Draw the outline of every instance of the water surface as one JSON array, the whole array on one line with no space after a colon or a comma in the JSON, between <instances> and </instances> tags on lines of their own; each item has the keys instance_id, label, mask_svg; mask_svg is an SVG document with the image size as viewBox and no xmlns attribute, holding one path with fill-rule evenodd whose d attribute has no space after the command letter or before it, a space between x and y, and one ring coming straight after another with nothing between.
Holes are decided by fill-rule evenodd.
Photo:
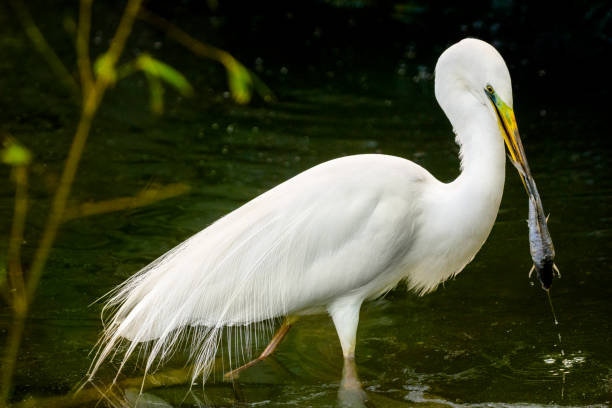
<instances>
[{"instance_id":1,"label":"water surface","mask_svg":"<svg viewBox=\"0 0 612 408\"><path fill-rule=\"evenodd\" d=\"M238 107L220 98L185 101L170 93L167 115L158 119L147 113L145 84L135 80L111 92L91 134L74 190L74 200L93 200L130 195L148 185L184 182L192 187L189 194L140 209L71 221L63 227L40 286L19 357L15 398L63 395L82 379L92 358L89 354L101 329L99 304L88 305L147 263L228 212L275 185L316 164L336 157L359 153L382 153L402 156L423 165L444 182L458 175L457 151L449 125L434 100L431 80L417 82L409 75L352 72L346 77L303 80L289 72L286 80L274 83L279 102ZM526 150L547 211L551 213L549 224L563 278L553 283L552 297L560 320L561 346L544 292L526 278L530 265L526 226L527 200L515 170L508 165L507 185L497 222L483 249L458 277L422 298L399 287L382 299L363 305L358 333L357 358L360 378L372 405L379 407L426 406L584 406L609 404L612 391L612 276L610 272L612 180L610 176L612 151L605 118L590 106L554 104L526 90L515 96L516 111ZM172 405L251 406L336 406L343 356L332 324L328 316L314 316L298 321L274 356L244 373L236 386L221 382L219 372L203 391L200 383L189 392L188 385L149 390L147 399ZM74 126L74 113L51 104L37 110L29 109L22 118L11 117L2 126L34 150L37 162L47 166L34 168L30 230L38 233L44 219L48 184L52 187ZM10 219L12 190L9 183L1 183L0 206L3 230ZM101 380L112 380L116 366L108 363L100 374ZM10 317L3 308L0 323L4 334ZM180 367L184 359L179 355L167 367ZM138 366L126 370L126 377L140 374ZM25 254L35 246L29 236ZM0 174L7 181L5 167Z\"/></svg>"}]
</instances>

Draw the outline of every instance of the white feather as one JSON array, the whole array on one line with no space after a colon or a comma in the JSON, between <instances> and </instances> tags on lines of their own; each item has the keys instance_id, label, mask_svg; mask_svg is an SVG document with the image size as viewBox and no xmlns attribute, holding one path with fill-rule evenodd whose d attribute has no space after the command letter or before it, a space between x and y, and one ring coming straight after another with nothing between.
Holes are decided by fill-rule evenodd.
<instances>
[{"instance_id":1,"label":"white feather","mask_svg":"<svg viewBox=\"0 0 612 408\"><path fill-rule=\"evenodd\" d=\"M307 313L311 310L324 307L339 295L357 291L396 267L397 259L406 256L417 222L415 216L406 220L406 214L414 214L413 207L423 181L434 178L414 163L397 157L380 155L361 155L338 159L316 166L256 198L185 241L143 269L116 289L105 308L116 309L105 329L102 345L92 370L92 375L115 348L122 337L134 344L154 340L145 367L150 368L156 358L165 359L184 334L177 328L200 327L190 338L197 373L207 373L214 358L221 330L226 326L241 326L289 314ZM130 347L124 356L126 360L134 349ZM358 258L351 256L356 251L362 255ZM406 182L399 184L393 182L399 178ZM394 282L400 278L386 276Z\"/></svg>"}]
</instances>

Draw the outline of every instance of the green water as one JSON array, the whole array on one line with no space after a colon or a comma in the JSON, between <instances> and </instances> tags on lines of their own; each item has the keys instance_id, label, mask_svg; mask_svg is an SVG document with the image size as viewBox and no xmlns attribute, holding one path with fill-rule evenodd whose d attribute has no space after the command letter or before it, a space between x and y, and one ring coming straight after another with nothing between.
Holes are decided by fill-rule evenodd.
<instances>
[{"instance_id":1,"label":"green water","mask_svg":"<svg viewBox=\"0 0 612 408\"><path fill-rule=\"evenodd\" d=\"M131 195L148 185L184 182L191 186L191 193L144 208L72 221L64 225L39 288L21 348L15 380L15 399L63 395L81 381L91 361L90 352L101 329L99 304L89 304L159 255L243 203L305 169L329 159L350 154L380 152L412 159L446 182L458 175L457 151L449 125L434 101L431 81L415 83L411 77L357 73L343 79L302 80L287 74L288 80L272 83L280 101L269 106L259 102L243 107L234 106L216 92L186 101L169 92L167 114L159 119L148 114L145 83L137 79L110 92L95 123L74 188L73 200L84 201ZM561 324L556 328L544 292L527 279L530 263L526 227L527 201L516 173L509 165L506 188L496 226L479 254L456 279L448 282L432 294L419 298L402 287L362 308L356 355L360 378L372 407L428 406L601 406L612 401L612 297L610 204L612 197L611 161L612 150L606 118L590 105L549 101L527 88L515 96L516 111L527 154L545 205L563 279L554 281L551 295ZM342 369L342 352L329 316L307 317L296 324L275 354L268 360L246 371L235 386L220 381L220 373L204 388L183 386L147 390L149 400L184 406L335 406ZM44 221L49 186L53 186L75 126L75 109L47 88L24 88L15 77L1 80L14 101L2 100L2 127L34 150L37 165L32 170L32 198L25 252L30 255ZM0 173L0 227L7 232L12 212L12 188L6 167ZM5 337L10 318L4 305L0 315L0 338ZM101 381L112 380L116 366L108 364L100 372ZM52 93L43 104L30 102L37 92ZM131 366L124 375L136 376L143 371ZM180 355L167 366L180 368ZM195 85L210 80L203 73Z\"/></svg>"}]
</instances>

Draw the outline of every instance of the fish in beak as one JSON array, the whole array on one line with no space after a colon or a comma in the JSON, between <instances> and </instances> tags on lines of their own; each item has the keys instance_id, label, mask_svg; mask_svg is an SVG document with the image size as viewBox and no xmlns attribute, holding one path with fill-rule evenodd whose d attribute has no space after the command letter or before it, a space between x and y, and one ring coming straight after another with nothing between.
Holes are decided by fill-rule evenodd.
<instances>
[{"instance_id":1,"label":"fish in beak","mask_svg":"<svg viewBox=\"0 0 612 408\"><path fill-rule=\"evenodd\" d=\"M509 159L517 170L528 195L529 213L528 219L530 250L533 263L529 276L535 271L543 289L548 290L551 286L554 275L560 276L559 270L554 263L555 250L547 226L548 217L544 215L542 202L536 185L531 173L519 133L513 109L504 102L490 85L487 85L484 90L492 104L497 115L499 127L509 153Z\"/></svg>"}]
</instances>

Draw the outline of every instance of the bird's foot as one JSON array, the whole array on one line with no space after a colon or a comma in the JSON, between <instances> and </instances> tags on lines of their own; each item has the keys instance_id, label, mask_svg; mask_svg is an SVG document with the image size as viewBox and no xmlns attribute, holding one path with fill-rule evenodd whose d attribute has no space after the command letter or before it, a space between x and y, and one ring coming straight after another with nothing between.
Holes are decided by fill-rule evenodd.
<instances>
[{"instance_id":1,"label":"bird's foot","mask_svg":"<svg viewBox=\"0 0 612 408\"><path fill-rule=\"evenodd\" d=\"M271 354L273 353L285 336L293 324L297 319L294 315L286 317L278 331L275 334L266 348L259 357L245 364L244 365L224 374L224 380L232 380L237 379L240 373L244 370L262 361Z\"/></svg>"},{"instance_id":2,"label":"bird's foot","mask_svg":"<svg viewBox=\"0 0 612 408\"><path fill-rule=\"evenodd\" d=\"M357 408L366 407L367 397L366 393L363 390L357 375L357 371L354 358L345 358L342 378L339 390L338 391L338 402L340 407L346 408L353 407Z\"/></svg>"},{"instance_id":3,"label":"bird's foot","mask_svg":"<svg viewBox=\"0 0 612 408\"><path fill-rule=\"evenodd\" d=\"M228 381L237 379L238 378L240 373L248 368L250 368L264 359L261 356L239 367L224 374L224 380Z\"/></svg>"},{"instance_id":4,"label":"bird's foot","mask_svg":"<svg viewBox=\"0 0 612 408\"><path fill-rule=\"evenodd\" d=\"M557 277L560 278L561 278L561 274L559 269L556 265L556 264L553 263L553 271L555 272Z\"/></svg>"}]
</instances>

